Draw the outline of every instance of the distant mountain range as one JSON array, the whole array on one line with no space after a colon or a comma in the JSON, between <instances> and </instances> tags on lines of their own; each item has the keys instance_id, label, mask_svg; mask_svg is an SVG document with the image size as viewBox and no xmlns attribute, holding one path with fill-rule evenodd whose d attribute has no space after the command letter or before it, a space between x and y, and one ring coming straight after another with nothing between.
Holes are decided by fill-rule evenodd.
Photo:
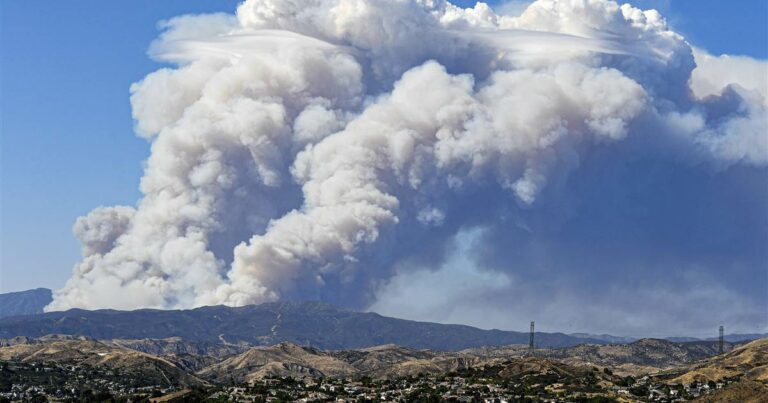
<instances>
[{"instance_id":1,"label":"distant mountain range","mask_svg":"<svg viewBox=\"0 0 768 403\"><path fill-rule=\"evenodd\" d=\"M38 314L43 312L43 308L52 301L52 293L50 289L44 288L38 288L31 290L0 294L0 318L12 316Z\"/></svg>"},{"instance_id":2,"label":"distant mountain range","mask_svg":"<svg viewBox=\"0 0 768 403\"><path fill-rule=\"evenodd\" d=\"M601 340L607 343L613 343L611 344L620 343L630 343L639 339L640 338L631 337L615 336L607 334L602 334L576 333L572 333L569 335L576 337L587 339L594 339Z\"/></svg>"},{"instance_id":3,"label":"distant mountain range","mask_svg":"<svg viewBox=\"0 0 768 403\"><path fill-rule=\"evenodd\" d=\"M90 311L78 309L27 316L0 318L0 338L11 338L17 336L39 337L49 334L59 334L85 336L97 339L161 339L178 336L191 341L254 346L273 345L285 341L330 350L361 348L385 344L395 344L406 347L453 351L485 345L493 346L528 343L528 333L496 330L485 330L463 325L451 325L412 321L387 317L374 313L355 312L316 302L285 302L237 307L215 306L186 310L153 310L147 309L131 311L101 310ZM536 344L541 347L565 347L585 343L603 343L599 340L581 338L559 333L536 333Z\"/></svg>"},{"instance_id":4,"label":"distant mountain range","mask_svg":"<svg viewBox=\"0 0 768 403\"><path fill-rule=\"evenodd\" d=\"M724 340L729 342L736 343L755 340L768 337L768 333L746 333L744 334L730 334L724 335ZM669 337L665 339L676 342L684 342L707 341L717 341L718 337L701 338L685 337Z\"/></svg>"},{"instance_id":5,"label":"distant mountain range","mask_svg":"<svg viewBox=\"0 0 768 403\"><path fill-rule=\"evenodd\" d=\"M20 336L39 337L49 334L60 334L91 337L97 339L162 339L179 336L185 340L223 345L260 346L289 342L332 350L362 348L385 344L395 344L407 347L454 351L481 346L496 346L528 343L529 333L497 330L485 330L463 325L450 325L390 318L373 313L356 312L317 302L293 302L271 303L241 307L212 306L188 310L153 310L147 309L132 311L100 310L91 311L78 309L61 312L42 313L43 307L51 302L51 290L41 288L28 291L0 294L0 339ZM586 343L601 344L634 342L635 338L606 335L550 333L536 332L536 347L568 347ZM765 337L766 334L726 335L726 341L737 342ZM694 338L673 338L672 341L700 341Z\"/></svg>"}]
</instances>

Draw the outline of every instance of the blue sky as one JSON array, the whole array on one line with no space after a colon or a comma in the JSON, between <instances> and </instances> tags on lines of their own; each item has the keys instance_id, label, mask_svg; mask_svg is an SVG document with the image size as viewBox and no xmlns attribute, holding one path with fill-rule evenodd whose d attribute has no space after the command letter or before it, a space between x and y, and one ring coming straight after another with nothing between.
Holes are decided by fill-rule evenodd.
<instances>
[{"instance_id":1,"label":"blue sky","mask_svg":"<svg viewBox=\"0 0 768 403\"><path fill-rule=\"evenodd\" d=\"M2 148L0 171L1 209L0 228L0 293L43 286L57 288L69 277L72 265L79 259L79 246L70 231L74 220L99 205L134 204L139 199L138 184L142 169L141 161L149 155L149 143L134 136L129 103L129 85L160 66L146 56L146 48L157 35L157 22L180 14L235 10L236 1L165 0L161 1L101 2L77 0L62 2L24 0L0 2L0 48L2 52L0 79L0 101ZM761 0L722 1L718 0L645 0L632 3L643 8L657 8L667 17L675 30L684 34L692 43L713 53L742 54L764 59L768 56L768 2ZM461 1L463 6L473 1Z\"/></svg>"}]
</instances>

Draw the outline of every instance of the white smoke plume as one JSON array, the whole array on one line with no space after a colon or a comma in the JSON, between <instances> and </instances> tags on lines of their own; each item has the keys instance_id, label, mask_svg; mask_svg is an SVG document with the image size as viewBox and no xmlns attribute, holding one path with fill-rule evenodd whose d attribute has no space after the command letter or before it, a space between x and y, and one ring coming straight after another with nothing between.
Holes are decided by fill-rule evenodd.
<instances>
[{"instance_id":1,"label":"white smoke plume","mask_svg":"<svg viewBox=\"0 0 768 403\"><path fill-rule=\"evenodd\" d=\"M158 70L132 86L131 100L137 133L152 143L141 186L144 197L136 207L99 208L75 223L75 233L82 243L83 259L47 309L90 308L182 308L218 304L235 306L284 299L319 299L363 307L373 302L377 285L389 280L403 261L443 259L446 242L461 229L495 221L498 210L484 208L501 204L521 215L534 208L548 187L558 187L594 152L630 153L640 149L718 171L741 165L763 169L768 161L766 63L745 58L711 56L693 47L669 28L661 15L606 0L538 0L518 16L497 15L484 3L465 10L442 0L247 0L231 15L182 16L166 22L161 36L150 46L151 57L175 66Z\"/></svg>"}]
</instances>

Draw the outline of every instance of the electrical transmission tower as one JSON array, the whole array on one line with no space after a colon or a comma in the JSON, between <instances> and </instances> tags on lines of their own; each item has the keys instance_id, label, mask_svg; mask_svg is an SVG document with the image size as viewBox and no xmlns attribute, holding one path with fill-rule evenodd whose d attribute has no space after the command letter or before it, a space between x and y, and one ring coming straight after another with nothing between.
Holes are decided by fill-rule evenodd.
<instances>
[{"instance_id":1,"label":"electrical transmission tower","mask_svg":"<svg viewBox=\"0 0 768 403\"><path fill-rule=\"evenodd\" d=\"M719 328L719 354L723 354L724 350L724 327L721 325Z\"/></svg>"},{"instance_id":2,"label":"electrical transmission tower","mask_svg":"<svg viewBox=\"0 0 768 403\"><path fill-rule=\"evenodd\" d=\"M529 349L529 354L530 356L534 356L534 321L531 321L530 326L530 330Z\"/></svg>"}]
</instances>

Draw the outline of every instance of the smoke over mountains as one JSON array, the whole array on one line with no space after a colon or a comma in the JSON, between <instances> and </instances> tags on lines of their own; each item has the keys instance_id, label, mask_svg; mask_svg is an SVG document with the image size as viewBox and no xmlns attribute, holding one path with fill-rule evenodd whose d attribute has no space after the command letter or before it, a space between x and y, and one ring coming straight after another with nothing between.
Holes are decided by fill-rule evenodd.
<instances>
[{"instance_id":1,"label":"smoke over mountains","mask_svg":"<svg viewBox=\"0 0 768 403\"><path fill-rule=\"evenodd\" d=\"M484 3L465 10L440 0L246 0L233 15L182 16L164 22L162 35L150 46L150 56L171 66L152 73L130 88L137 133L152 143L141 184L143 199L135 206L100 207L77 221L73 229L82 244L83 258L47 310L90 308L182 308L221 304L234 306L286 299L314 299L355 307L375 306L384 313L402 315L404 298L424 297L414 314L456 321L512 305L522 316L545 315L560 323L591 318L623 334L661 320L679 321L674 332L696 332L727 316L734 327L765 323L764 276L768 254L766 164L768 160L767 63L746 58L710 56L670 29L661 15L608 1L537 0L518 16L497 15ZM443 281L442 293L455 296L452 302L428 290ZM690 313L681 306L698 306L704 312ZM456 259L469 262L455 271ZM454 258L456 248L468 251Z\"/></svg>"}]
</instances>

